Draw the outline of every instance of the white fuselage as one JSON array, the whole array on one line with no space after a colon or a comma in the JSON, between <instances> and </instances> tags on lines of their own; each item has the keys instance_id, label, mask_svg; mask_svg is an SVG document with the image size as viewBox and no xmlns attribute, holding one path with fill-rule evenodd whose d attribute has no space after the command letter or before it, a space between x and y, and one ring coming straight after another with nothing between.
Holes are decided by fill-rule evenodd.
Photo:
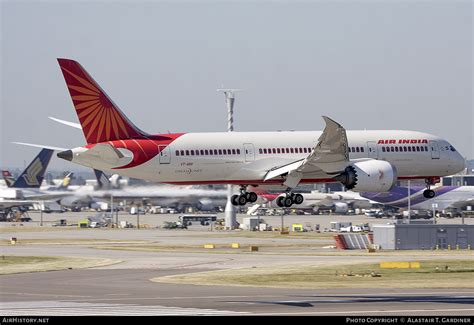
<instances>
[{"instance_id":1,"label":"white fuselage","mask_svg":"<svg viewBox=\"0 0 474 325\"><path fill-rule=\"evenodd\" d=\"M190 133L182 135L169 144L160 154L138 166L122 169L113 168L126 165L127 160L118 166L112 166L103 161L82 161L79 154L87 149L81 147L72 150L74 157L72 161L87 166L126 176L150 180L156 182L179 184L204 184L219 183L242 184L281 184L281 180L262 181L270 169L306 158L317 144L321 131L287 132L240 132L218 133ZM447 141L433 135L412 131L346 131L350 151L349 156L351 161L374 159L390 162L396 169L398 178L416 178L437 177L452 174L464 169L464 159ZM312 183L329 181L334 177L321 171L305 175L301 183ZM126 155L129 162L133 155L125 149L119 149Z\"/></svg>"}]
</instances>

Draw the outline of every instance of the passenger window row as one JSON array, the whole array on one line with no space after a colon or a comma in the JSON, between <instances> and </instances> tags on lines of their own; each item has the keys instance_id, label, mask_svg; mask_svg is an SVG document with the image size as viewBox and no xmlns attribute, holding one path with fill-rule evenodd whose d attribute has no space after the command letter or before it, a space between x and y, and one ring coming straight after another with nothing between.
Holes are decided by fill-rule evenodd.
<instances>
[{"instance_id":1,"label":"passenger window row","mask_svg":"<svg viewBox=\"0 0 474 325\"><path fill-rule=\"evenodd\" d=\"M259 148L259 154L282 154L286 153L290 154L297 153L311 153L311 148L301 147L297 147L299 148Z\"/></svg>"},{"instance_id":2,"label":"passenger window row","mask_svg":"<svg viewBox=\"0 0 474 325\"><path fill-rule=\"evenodd\" d=\"M362 152L363 154L364 150L364 147L348 147L348 152Z\"/></svg>"},{"instance_id":3,"label":"passenger window row","mask_svg":"<svg viewBox=\"0 0 474 325\"><path fill-rule=\"evenodd\" d=\"M227 155L240 155L240 149L201 149L197 150L176 150L175 152L176 156L208 156Z\"/></svg>"},{"instance_id":4,"label":"passenger window row","mask_svg":"<svg viewBox=\"0 0 474 325\"><path fill-rule=\"evenodd\" d=\"M428 147L426 146L383 146L382 148L382 152L426 152L428 151Z\"/></svg>"}]
</instances>

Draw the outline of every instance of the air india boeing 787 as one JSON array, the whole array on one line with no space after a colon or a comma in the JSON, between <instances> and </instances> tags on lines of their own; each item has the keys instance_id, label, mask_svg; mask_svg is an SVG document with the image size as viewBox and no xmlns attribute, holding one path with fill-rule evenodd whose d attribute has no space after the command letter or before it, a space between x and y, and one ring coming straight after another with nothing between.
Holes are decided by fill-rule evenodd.
<instances>
[{"instance_id":1,"label":"air india boeing 787","mask_svg":"<svg viewBox=\"0 0 474 325\"><path fill-rule=\"evenodd\" d=\"M59 63L87 142L85 146L59 152L58 157L85 166L125 176L172 184L240 184L240 195L234 195L232 199L234 206L257 201L257 194L247 191L247 186L280 186L286 190L286 195L279 199L278 205L287 207L302 203L304 197L292 190L300 183L341 182L348 189L359 192L381 192L390 190L398 179L425 179L427 187L423 195L433 197L435 193L429 188L439 177L456 173L464 168L465 160L448 141L434 135L412 131L388 130L366 131L346 131L343 126L327 117L323 117L326 124L324 131L180 133L151 135L141 130L132 123L79 63L68 59L58 59Z\"/></svg>"}]
</instances>

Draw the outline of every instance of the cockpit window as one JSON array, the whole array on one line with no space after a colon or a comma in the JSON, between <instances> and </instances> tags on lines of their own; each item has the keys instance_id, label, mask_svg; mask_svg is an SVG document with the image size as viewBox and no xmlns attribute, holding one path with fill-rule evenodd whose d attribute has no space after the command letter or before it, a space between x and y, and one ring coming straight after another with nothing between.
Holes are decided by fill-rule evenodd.
<instances>
[{"instance_id":1,"label":"cockpit window","mask_svg":"<svg viewBox=\"0 0 474 325\"><path fill-rule=\"evenodd\" d=\"M456 150L451 144L449 147L451 151L455 152Z\"/></svg>"}]
</instances>

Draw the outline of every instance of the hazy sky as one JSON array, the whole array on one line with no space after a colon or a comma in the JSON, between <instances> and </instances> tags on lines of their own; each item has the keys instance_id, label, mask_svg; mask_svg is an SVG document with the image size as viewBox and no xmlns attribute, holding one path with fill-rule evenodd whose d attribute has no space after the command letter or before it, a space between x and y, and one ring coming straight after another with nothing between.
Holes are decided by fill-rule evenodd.
<instances>
[{"instance_id":1,"label":"hazy sky","mask_svg":"<svg viewBox=\"0 0 474 325\"><path fill-rule=\"evenodd\" d=\"M473 75L473 10L472 1L282 1L278 2L246 1L193 2L125 1L77 2L51 1L1 1L1 99L0 166L21 166L37 153L37 149L13 145L12 140L68 147L84 145L83 132L49 121L46 116L78 121L56 60L58 56L79 61L134 123L147 132L226 131L226 112L223 95L215 91L222 86L246 89L237 95L235 119L236 130L319 130L325 127L320 115L328 115L349 129L404 129L424 131L446 138L465 156L474 158ZM52 167L69 169L78 167L53 157Z\"/></svg>"}]
</instances>

